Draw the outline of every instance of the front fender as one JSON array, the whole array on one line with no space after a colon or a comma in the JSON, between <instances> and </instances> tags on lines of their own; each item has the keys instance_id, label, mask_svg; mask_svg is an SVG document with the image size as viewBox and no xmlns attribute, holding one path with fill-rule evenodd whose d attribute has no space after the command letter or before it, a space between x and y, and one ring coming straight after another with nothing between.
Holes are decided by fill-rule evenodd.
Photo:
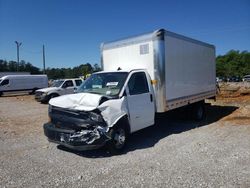
<instances>
[{"instance_id":1,"label":"front fender","mask_svg":"<svg viewBox=\"0 0 250 188\"><path fill-rule=\"evenodd\" d=\"M104 120L108 126L108 127L112 127L122 118L126 116L128 117L128 112L126 99L127 98L123 97L119 99L111 99L107 101L102 103L98 108L99 109Z\"/></svg>"},{"instance_id":2,"label":"front fender","mask_svg":"<svg viewBox=\"0 0 250 188\"><path fill-rule=\"evenodd\" d=\"M60 96L60 93L56 91L51 91L47 93L47 97L48 96L52 94L58 94L56 95Z\"/></svg>"},{"instance_id":3,"label":"front fender","mask_svg":"<svg viewBox=\"0 0 250 188\"><path fill-rule=\"evenodd\" d=\"M129 122L127 117L129 116L126 114L124 114L122 115L115 120L111 125L109 125L110 128L116 125L120 120L124 120L124 119Z\"/></svg>"},{"instance_id":4,"label":"front fender","mask_svg":"<svg viewBox=\"0 0 250 188\"><path fill-rule=\"evenodd\" d=\"M110 128L114 127L114 126L122 124L123 125L124 125L127 131L127 133L131 134L129 133L131 133L131 129L128 117L128 115L126 114L117 119L117 121L114 121L116 122L112 125L113 126L108 128Z\"/></svg>"}]
</instances>

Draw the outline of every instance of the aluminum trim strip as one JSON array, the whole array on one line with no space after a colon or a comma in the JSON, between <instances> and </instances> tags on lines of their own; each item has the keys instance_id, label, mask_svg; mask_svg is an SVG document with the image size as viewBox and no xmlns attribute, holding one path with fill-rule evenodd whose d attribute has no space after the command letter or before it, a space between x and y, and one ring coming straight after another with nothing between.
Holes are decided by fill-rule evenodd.
<instances>
[{"instance_id":1,"label":"aluminum trim strip","mask_svg":"<svg viewBox=\"0 0 250 188\"><path fill-rule=\"evenodd\" d=\"M184 98L189 98L201 95L210 94L214 94L215 95L216 94L216 90L212 90L210 91L204 92L192 95L181 97L175 99L167 100L166 99L167 103L177 100L186 99Z\"/></svg>"},{"instance_id":2,"label":"aluminum trim strip","mask_svg":"<svg viewBox=\"0 0 250 188\"><path fill-rule=\"evenodd\" d=\"M153 43L154 47L154 74L155 78L153 79L157 80L157 83L152 87L154 87L156 103L156 112L165 112L166 110L166 94L165 75L165 49L164 32L159 32L156 39L156 36Z\"/></svg>"},{"instance_id":3,"label":"aluminum trim strip","mask_svg":"<svg viewBox=\"0 0 250 188\"><path fill-rule=\"evenodd\" d=\"M101 47L103 51L104 50L110 49L127 46L133 44L137 44L139 43L151 41L157 38L157 34L160 32L161 33L165 33L166 36L170 36L176 38L184 40L197 44L211 48L215 48L215 46L208 43L203 42L192 38L188 37L163 29L159 29L152 32L133 36L120 39L113 41L108 42L106 43L102 43Z\"/></svg>"},{"instance_id":4,"label":"aluminum trim strip","mask_svg":"<svg viewBox=\"0 0 250 188\"><path fill-rule=\"evenodd\" d=\"M168 36L183 40L196 44L197 44L208 47L214 49L215 49L215 46L208 43L203 42L189 37L187 37L183 35L182 35L172 32L165 30L165 35Z\"/></svg>"},{"instance_id":5,"label":"aluminum trim strip","mask_svg":"<svg viewBox=\"0 0 250 188\"><path fill-rule=\"evenodd\" d=\"M182 97L165 102L167 103L166 108L167 109L166 111L172 110L176 108L184 106L190 104L206 99L216 96L216 91L211 91L207 92L204 92L199 94L187 96L186 97Z\"/></svg>"}]
</instances>

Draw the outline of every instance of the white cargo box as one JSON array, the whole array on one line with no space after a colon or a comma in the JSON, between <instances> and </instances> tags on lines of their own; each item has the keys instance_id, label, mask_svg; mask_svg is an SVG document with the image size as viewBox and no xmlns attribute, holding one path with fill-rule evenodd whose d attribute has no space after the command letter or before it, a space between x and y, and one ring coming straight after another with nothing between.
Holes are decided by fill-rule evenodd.
<instances>
[{"instance_id":1,"label":"white cargo box","mask_svg":"<svg viewBox=\"0 0 250 188\"><path fill-rule=\"evenodd\" d=\"M182 106L209 98L214 97L216 93L215 64L215 47L212 45L161 29L154 32L116 41L102 44L101 49L102 59L101 59L103 71L115 71L119 68L123 70L142 69L146 69L150 76L153 83L156 102L156 106L157 112L163 112Z\"/></svg>"}]
</instances>

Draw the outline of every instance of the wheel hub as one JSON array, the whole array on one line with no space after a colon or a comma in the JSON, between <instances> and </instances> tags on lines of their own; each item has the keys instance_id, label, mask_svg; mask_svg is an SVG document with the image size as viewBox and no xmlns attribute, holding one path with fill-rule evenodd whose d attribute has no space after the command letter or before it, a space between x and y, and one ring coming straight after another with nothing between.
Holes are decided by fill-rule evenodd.
<instances>
[{"instance_id":1,"label":"wheel hub","mask_svg":"<svg viewBox=\"0 0 250 188\"><path fill-rule=\"evenodd\" d=\"M202 118L203 112L202 108L200 106L198 109L197 115L199 119Z\"/></svg>"},{"instance_id":2,"label":"wheel hub","mask_svg":"<svg viewBox=\"0 0 250 188\"><path fill-rule=\"evenodd\" d=\"M117 143L116 145L123 145L124 144L126 139L124 130L120 130L116 132L118 133L115 134L114 140L118 142Z\"/></svg>"}]
</instances>

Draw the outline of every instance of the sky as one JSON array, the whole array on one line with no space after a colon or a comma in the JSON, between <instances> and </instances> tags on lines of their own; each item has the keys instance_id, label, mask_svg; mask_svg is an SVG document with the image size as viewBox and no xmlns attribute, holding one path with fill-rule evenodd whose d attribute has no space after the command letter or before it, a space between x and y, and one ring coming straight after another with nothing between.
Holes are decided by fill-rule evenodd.
<instances>
[{"instance_id":1,"label":"sky","mask_svg":"<svg viewBox=\"0 0 250 188\"><path fill-rule=\"evenodd\" d=\"M45 45L46 67L56 68L77 66L85 63L100 64L100 44L102 43L149 32L162 28L180 34L215 45L217 55L222 55L233 49L242 51L245 50L250 51L250 0L174 0L170 1L166 0L91 0L0 0L0 58L8 61L17 59L16 45L14 41L22 42L20 49L20 60L25 60L42 69L42 45Z\"/></svg>"}]
</instances>

